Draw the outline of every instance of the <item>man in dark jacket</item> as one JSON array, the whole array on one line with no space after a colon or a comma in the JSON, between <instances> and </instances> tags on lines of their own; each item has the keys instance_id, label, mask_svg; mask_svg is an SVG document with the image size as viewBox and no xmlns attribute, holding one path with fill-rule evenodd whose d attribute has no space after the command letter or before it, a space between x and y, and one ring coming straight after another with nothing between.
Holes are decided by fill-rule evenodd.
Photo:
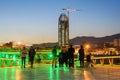
<instances>
[{"instance_id":1,"label":"man in dark jacket","mask_svg":"<svg viewBox=\"0 0 120 80\"><path fill-rule=\"evenodd\" d=\"M74 53L75 51L73 47L72 46L71 44L69 49L68 47L68 49L69 61L69 67L74 67Z\"/></svg>"},{"instance_id":2,"label":"man in dark jacket","mask_svg":"<svg viewBox=\"0 0 120 80\"><path fill-rule=\"evenodd\" d=\"M36 53L34 48L31 46L29 50L29 56L31 67L32 69L33 67L34 57Z\"/></svg>"},{"instance_id":3,"label":"man in dark jacket","mask_svg":"<svg viewBox=\"0 0 120 80\"><path fill-rule=\"evenodd\" d=\"M79 52L79 56L80 64L81 67L84 67L84 50L82 44L81 47L78 52Z\"/></svg>"}]
</instances>

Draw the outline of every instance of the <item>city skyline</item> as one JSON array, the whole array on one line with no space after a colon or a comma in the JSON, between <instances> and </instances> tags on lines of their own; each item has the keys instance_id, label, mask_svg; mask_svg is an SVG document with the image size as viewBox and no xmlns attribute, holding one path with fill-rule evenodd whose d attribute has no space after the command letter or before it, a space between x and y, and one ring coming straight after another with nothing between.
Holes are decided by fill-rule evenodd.
<instances>
[{"instance_id":1,"label":"city skyline","mask_svg":"<svg viewBox=\"0 0 120 80\"><path fill-rule=\"evenodd\" d=\"M90 36L101 37L108 36L114 34L120 33L120 1L118 0L74 0L76 1L70 0L1 0L0 3L0 28L0 44L5 43L11 41L17 41L21 42L25 44L31 44L51 42L57 42L58 40L58 19L61 13L65 13L67 14L68 13L62 10L64 8L69 8L78 9L81 11L79 12L71 12L69 17L70 19L70 39L79 36Z\"/></svg>"}]
</instances>

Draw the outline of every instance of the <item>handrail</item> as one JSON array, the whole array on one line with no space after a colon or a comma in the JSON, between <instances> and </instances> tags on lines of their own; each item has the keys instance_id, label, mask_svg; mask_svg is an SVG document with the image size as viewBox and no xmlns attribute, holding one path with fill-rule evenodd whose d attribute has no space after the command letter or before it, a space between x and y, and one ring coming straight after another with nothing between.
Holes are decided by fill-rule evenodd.
<instances>
[{"instance_id":1,"label":"handrail","mask_svg":"<svg viewBox=\"0 0 120 80\"><path fill-rule=\"evenodd\" d=\"M91 56L91 59L103 59L116 58L120 58L120 56L102 56L98 57L100 56L94 57L96 56Z\"/></svg>"},{"instance_id":2,"label":"handrail","mask_svg":"<svg viewBox=\"0 0 120 80\"><path fill-rule=\"evenodd\" d=\"M96 64L96 60L100 59L98 60L100 60L100 64L103 65L104 65L104 60L107 59L108 59L109 63L109 65L113 66L114 59L117 58L118 58L119 60L120 56L102 56L98 57L100 56L94 57L96 56L91 56L91 58L94 64Z\"/></svg>"}]
</instances>

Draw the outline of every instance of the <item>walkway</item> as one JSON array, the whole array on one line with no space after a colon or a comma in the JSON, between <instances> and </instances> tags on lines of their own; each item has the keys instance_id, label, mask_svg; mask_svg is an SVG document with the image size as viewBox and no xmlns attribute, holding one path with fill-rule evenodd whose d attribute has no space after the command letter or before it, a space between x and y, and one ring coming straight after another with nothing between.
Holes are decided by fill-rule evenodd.
<instances>
[{"instance_id":1,"label":"walkway","mask_svg":"<svg viewBox=\"0 0 120 80\"><path fill-rule=\"evenodd\" d=\"M97 66L94 68L88 68L90 69L76 67L73 69L74 68L69 68L65 67L61 68L57 67L58 68L53 68L52 69L51 64L35 64L33 69L29 68L31 67L24 68L26 69L21 69L19 65L19 67L12 67L4 68L0 68L0 80L120 80L120 66L111 67L109 66Z\"/></svg>"}]
</instances>

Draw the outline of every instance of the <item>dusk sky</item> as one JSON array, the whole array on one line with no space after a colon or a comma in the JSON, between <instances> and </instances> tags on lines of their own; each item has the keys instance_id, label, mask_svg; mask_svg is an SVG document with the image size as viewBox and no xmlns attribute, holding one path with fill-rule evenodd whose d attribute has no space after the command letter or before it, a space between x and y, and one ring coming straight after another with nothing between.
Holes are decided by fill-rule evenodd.
<instances>
[{"instance_id":1,"label":"dusk sky","mask_svg":"<svg viewBox=\"0 0 120 80\"><path fill-rule=\"evenodd\" d=\"M37 43L56 42L58 41L58 19L61 13L66 13L67 15L66 11L63 11L62 8L69 8L78 9L81 11L79 12L71 12L70 15L70 39L79 36L89 36L102 37L111 35L115 34L120 33L120 0L0 0L0 44L2 44L11 41L20 41L25 44Z\"/></svg>"}]
</instances>

